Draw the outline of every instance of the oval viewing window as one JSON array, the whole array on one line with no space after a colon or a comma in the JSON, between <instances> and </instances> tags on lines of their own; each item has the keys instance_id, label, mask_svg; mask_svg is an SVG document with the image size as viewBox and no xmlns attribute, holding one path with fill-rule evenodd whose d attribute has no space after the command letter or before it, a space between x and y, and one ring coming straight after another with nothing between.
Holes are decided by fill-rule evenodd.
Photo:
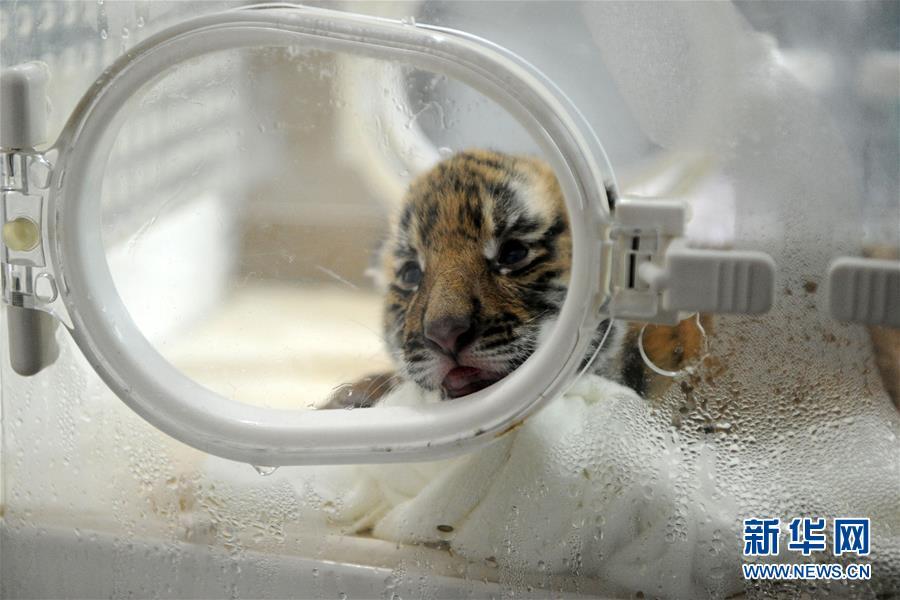
<instances>
[{"instance_id":1,"label":"oval viewing window","mask_svg":"<svg viewBox=\"0 0 900 600\"><path fill-rule=\"evenodd\" d=\"M599 238L610 220L603 180L610 177L609 165L596 139L566 98L527 63L489 42L457 32L319 9L270 6L229 11L184 22L152 37L115 63L83 98L53 149L58 152L49 201L51 214L57 215L51 260L73 328L72 335L94 369L122 400L155 426L187 444L219 456L262 465L377 462L432 459L486 443L565 389L582 361L600 321L605 285ZM556 175L568 210L572 243L572 267L567 293L555 325L524 364L492 385L451 401L417 406L390 405L373 410L300 410L319 406L325 387L304 389L299 409L254 405L242 393L222 388L180 363L179 354L163 343L165 324L155 323L140 307L165 302L177 319L190 302L193 311L207 311L223 298L215 271L227 271L236 256L252 254L246 247L228 250L231 262L208 252L258 209L252 202L234 211L235 219L225 223L215 199L179 208L172 198L210 165L203 157L195 157L196 169L172 174L171 189L144 189L149 204L135 203L136 190L120 185L107 168L111 157L129 157L129 130L141 131L140 106L167 101L166 84L179 78L179 69L196 69L214 81L217 67L227 70L235 57L252 62L252 54L285 47L305 61L313 52L340 53L358 60L398 64L433 77L447 77L469 87L504 110L527 132ZM215 149L227 145L213 138L232 135L228 123L217 123L167 149L172 153ZM156 223L182 209L191 212L171 233L192 242L176 250L152 238ZM202 101L191 112L190 102L174 103L169 113L176 128L181 123L187 131L205 115ZM230 157L207 155L232 169L261 169L260 177L278 179L241 151ZM379 317L370 298L361 304L331 305L332 310L356 314L366 328ZM515 246L494 249L494 260L514 264L527 256ZM415 286L421 274L412 267L402 274L402 285ZM324 280L344 279L327 265L317 265ZM236 314L246 322L260 317L267 309L256 306L254 312ZM139 256L142 251L153 264L141 271ZM249 115L233 115L233 123L255 120ZM130 225L126 214L133 209L139 217ZM319 308L331 303L327 294L319 298ZM327 323L327 314L308 318ZM185 271L188 262L202 267ZM354 378L362 372L339 375ZM159 168L165 170L165 152Z\"/></svg>"}]
</instances>

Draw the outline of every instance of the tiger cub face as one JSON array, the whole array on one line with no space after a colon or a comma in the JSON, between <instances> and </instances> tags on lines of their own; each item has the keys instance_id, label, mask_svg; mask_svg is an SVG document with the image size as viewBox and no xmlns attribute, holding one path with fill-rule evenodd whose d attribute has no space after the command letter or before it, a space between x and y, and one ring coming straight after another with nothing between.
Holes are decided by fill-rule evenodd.
<instances>
[{"instance_id":1,"label":"tiger cub face","mask_svg":"<svg viewBox=\"0 0 900 600\"><path fill-rule=\"evenodd\" d=\"M480 390L510 373L535 350L542 333L552 325L564 301L570 273L571 242L566 209L560 187L551 168L539 160L485 151L468 151L449 158L412 182L381 255L380 274L386 289L383 322L387 343L401 375L428 390L440 390L444 397L454 398Z\"/></svg>"}]
</instances>

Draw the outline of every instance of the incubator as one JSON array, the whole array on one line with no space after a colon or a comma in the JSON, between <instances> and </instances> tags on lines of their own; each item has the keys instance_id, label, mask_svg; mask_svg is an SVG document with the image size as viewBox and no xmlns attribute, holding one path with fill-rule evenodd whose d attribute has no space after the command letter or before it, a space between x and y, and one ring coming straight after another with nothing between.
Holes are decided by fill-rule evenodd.
<instances>
[{"instance_id":1,"label":"incubator","mask_svg":"<svg viewBox=\"0 0 900 600\"><path fill-rule=\"evenodd\" d=\"M3 597L567 597L651 598L888 597L900 590L900 154L898 8L892 3L803 5L740 3L336 3L325 5L103 1L0 4L3 318L0 591ZM564 301L553 309L528 355L483 389L456 399L422 385L392 336L389 256L417 182L463 152L535 157L553 171L572 245ZM508 183L531 201L522 172ZM780 576L747 568L787 564Z\"/></svg>"}]
</instances>

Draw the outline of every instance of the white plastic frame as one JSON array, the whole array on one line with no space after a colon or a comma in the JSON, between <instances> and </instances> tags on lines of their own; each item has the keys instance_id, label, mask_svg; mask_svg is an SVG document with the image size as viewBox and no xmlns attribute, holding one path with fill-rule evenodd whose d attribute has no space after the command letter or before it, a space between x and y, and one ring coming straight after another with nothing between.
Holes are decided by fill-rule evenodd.
<instances>
[{"instance_id":1,"label":"white plastic frame","mask_svg":"<svg viewBox=\"0 0 900 600\"><path fill-rule=\"evenodd\" d=\"M547 399L562 392L570 381L599 322L599 305L607 298L601 242L610 218L602 177L611 173L596 139L565 97L524 61L486 41L457 32L327 10L285 5L265 5L224 12L189 20L157 34L128 52L107 70L79 103L54 148L59 154L50 194L51 260L72 325L72 336L102 380L127 404L155 427L188 444L215 455L259 465L384 462L435 459L486 443L525 418ZM490 388L462 399L421 407L393 407L348 411L294 411L260 408L229 400L199 385L169 364L142 335L118 296L105 257L100 228L100 181L121 120L120 109L139 88L176 64L210 52L243 47L293 45L398 60L461 80L504 107L533 134L558 176L570 215L573 246L572 281L557 324L550 336L522 367Z\"/></svg>"}]
</instances>

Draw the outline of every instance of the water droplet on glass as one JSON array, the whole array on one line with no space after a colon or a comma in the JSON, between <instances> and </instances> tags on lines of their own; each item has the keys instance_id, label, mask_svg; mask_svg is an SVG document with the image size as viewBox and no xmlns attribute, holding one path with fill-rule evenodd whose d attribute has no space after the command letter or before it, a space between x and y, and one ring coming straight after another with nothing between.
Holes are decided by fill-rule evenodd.
<instances>
[{"instance_id":1,"label":"water droplet on glass","mask_svg":"<svg viewBox=\"0 0 900 600\"><path fill-rule=\"evenodd\" d=\"M416 21L414 17L412 16L409 16L401 18L401 23L405 25L409 25L413 26L416 25Z\"/></svg>"},{"instance_id":2,"label":"water droplet on glass","mask_svg":"<svg viewBox=\"0 0 900 600\"><path fill-rule=\"evenodd\" d=\"M105 40L108 39L108 33L107 29L103 28L105 29L101 29L100 34L101 39Z\"/></svg>"},{"instance_id":3,"label":"water droplet on glass","mask_svg":"<svg viewBox=\"0 0 900 600\"><path fill-rule=\"evenodd\" d=\"M251 465L256 471L259 475L264 476L268 476L274 473L278 468L277 466L267 466Z\"/></svg>"},{"instance_id":4,"label":"water droplet on glass","mask_svg":"<svg viewBox=\"0 0 900 600\"><path fill-rule=\"evenodd\" d=\"M442 158L446 158L450 157L453 153L452 149L451 149L447 147L440 147L438 150L439 154Z\"/></svg>"}]
</instances>

